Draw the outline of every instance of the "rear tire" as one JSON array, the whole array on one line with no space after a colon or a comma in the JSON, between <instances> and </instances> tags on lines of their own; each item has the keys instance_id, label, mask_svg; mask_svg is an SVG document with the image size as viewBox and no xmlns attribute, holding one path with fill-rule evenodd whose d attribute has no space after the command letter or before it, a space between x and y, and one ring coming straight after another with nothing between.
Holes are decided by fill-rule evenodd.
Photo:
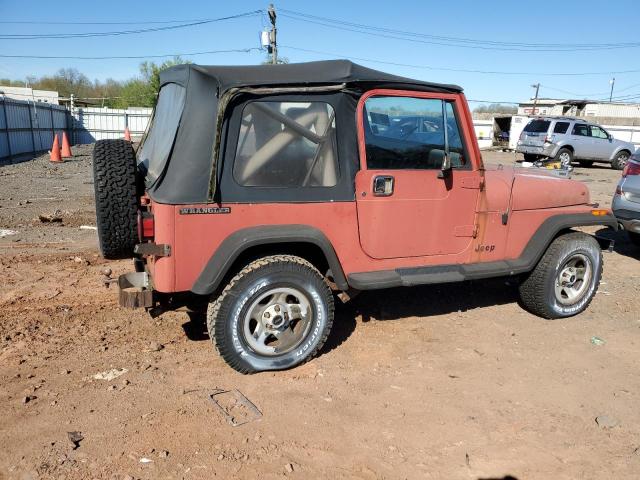
<instances>
[{"instance_id":1,"label":"rear tire","mask_svg":"<svg viewBox=\"0 0 640 480\"><path fill-rule=\"evenodd\" d=\"M573 152L566 148L561 148L558 152L554 158L555 161L559 161L563 167L569 167L573 161Z\"/></svg>"},{"instance_id":2,"label":"rear tire","mask_svg":"<svg viewBox=\"0 0 640 480\"><path fill-rule=\"evenodd\" d=\"M590 235L580 232L574 232L560 236L553 241L535 268L519 286L519 292L522 305L530 312L543 318L552 319L564 318L579 314L586 309L592 300L599 285L602 273L602 253L598 242Z\"/></svg>"},{"instance_id":3,"label":"rear tire","mask_svg":"<svg viewBox=\"0 0 640 480\"><path fill-rule=\"evenodd\" d=\"M93 165L97 226L100 248L104 258L111 259L129 258L133 256L133 251L138 239L137 228L138 196L140 188L135 153L130 142L123 140L100 140L95 143L93 154Z\"/></svg>"},{"instance_id":4,"label":"rear tire","mask_svg":"<svg viewBox=\"0 0 640 480\"><path fill-rule=\"evenodd\" d=\"M325 343L333 323L334 313L333 295L324 278L314 266L302 258L288 255L274 255L255 260L234 276L218 297L210 302L207 313L207 327L214 345L227 364L237 371L244 374L270 370L282 370L302 364L315 356Z\"/></svg>"},{"instance_id":5,"label":"rear tire","mask_svg":"<svg viewBox=\"0 0 640 480\"><path fill-rule=\"evenodd\" d=\"M626 164L630 156L630 153L626 151L620 151L613 160L611 164L612 168L616 170L622 170Z\"/></svg>"}]
</instances>

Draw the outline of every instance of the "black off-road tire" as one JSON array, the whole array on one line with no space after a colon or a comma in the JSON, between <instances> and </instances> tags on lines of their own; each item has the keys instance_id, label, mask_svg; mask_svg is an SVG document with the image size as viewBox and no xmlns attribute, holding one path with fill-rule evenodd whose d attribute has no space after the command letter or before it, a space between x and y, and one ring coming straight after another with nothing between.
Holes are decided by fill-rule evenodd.
<instances>
[{"instance_id":1,"label":"black off-road tire","mask_svg":"<svg viewBox=\"0 0 640 480\"><path fill-rule=\"evenodd\" d=\"M215 347L227 364L240 373L247 374L263 371L287 369L302 364L315 356L324 344L332 327L334 316L334 304L332 292L324 278L312 264L299 257L288 255L274 255L257 259L246 266L231 279L219 296L209 303L207 314L207 325L209 334ZM245 339L243 331L243 321L252 303L267 291L277 287L294 288L304 293L309 300L313 313L310 330L297 347L280 355L268 356L253 350Z\"/></svg>"},{"instance_id":2,"label":"black off-road tire","mask_svg":"<svg viewBox=\"0 0 640 480\"><path fill-rule=\"evenodd\" d=\"M638 233L627 231L627 234L631 242L632 243L637 246L640 247L640 234Z\"/></svg>"},{"instance_id":3,"label":"black off-road tire","mask_svg":"<svg viewBox=\"0 0 640 480\"><path fill-rule=\"evenodd\" d=\"M140 191L140 180L138 174L135 153L130 142L118 139L96 141L93 152L93 165L97 228L100 247L103 257L109 259L132 258L134 248L138 240L137 226L138 198Z\"/></svg>"},{"instance_id":4,"label":"black off-road tire","mask_svg":"<svg viewBox=\"0 0 640 480\"><path fill-rule=\"evenodd\" d=\"M519 291L521 303L529 312L547 319L558 319L577 315L586 309L595 295L601 279L603 262L601 249L597 241L590 235L580 232L573 232L559 236L553 241L535 268L519 286ZM591 261L592 274L587 288L573 305L564 305L558 301L555 290L556 280L562 268L568 259L577 254L583 255Z\"/></svg>"},{"instance_id":5,"label":"black off-road tire","mask_svg":"<svg viewBox=\"0 0 640 480\"><path fill-rule=\"evenodd\" d=\"M571 166L572 162L573 162L574 158L573 152L570 149L566 148L561 148L557 153L555 157L554 158L555 161L557 161L561 162L562 166ZM566 160L564 161L560 158L564 156L568 156L568 161Z\"/></svg>"},{"instance_id":6,"label":"black off-road tire","mask_svg":"<svg viewBox=\"0 0 640 480\"><path fill-rule=\"evenodd\" d=\"M612 168L616 170L622 170L626 164L631 154L627 151L620 151L612 161L611 164Z\"/></svg>"}]
</instances>

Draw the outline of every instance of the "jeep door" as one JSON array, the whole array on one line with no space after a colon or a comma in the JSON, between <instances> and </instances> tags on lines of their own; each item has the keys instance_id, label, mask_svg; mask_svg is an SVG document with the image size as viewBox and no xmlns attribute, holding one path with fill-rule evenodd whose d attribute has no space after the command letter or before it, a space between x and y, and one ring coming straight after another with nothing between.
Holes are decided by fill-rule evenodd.
<instances>
[{"instance_id":1,"label":"jeep door","mask_svg":"<svg viewBox=\"0 0 640 480\"><path fill-rule=\"evenodd\" d=\"M361 98L358 109L358 127L361 169L356 176L356 191L360 244L366 254L377 259L457 254L470 247L475 230L475 215L480 185L480 172L474 166L469 155L470 147L465 137L463 99L457 95L379 90L368 92ZM445 173L441 169L445 156L449 159L453 168Z\"/></svg>"}]
</instances>

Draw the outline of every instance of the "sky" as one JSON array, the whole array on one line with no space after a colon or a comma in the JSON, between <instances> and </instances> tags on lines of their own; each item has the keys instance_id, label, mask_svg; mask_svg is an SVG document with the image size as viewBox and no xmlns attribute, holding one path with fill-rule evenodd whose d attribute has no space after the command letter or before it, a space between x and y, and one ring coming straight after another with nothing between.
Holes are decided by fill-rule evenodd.
<instances>
[{"instance_id":1,"label":"sky","mask_svg":"<svg viewBox=\"0 0 640 480\"><path fill-rule=\"evenodd\" d=\"M369 67L417 79L461 85L469 99L496 102L518 102L534 96L533 84L540 83L540 97L608 99L611 78L615 76L614 97L640 100L640 34L635 24L640 8L638 0L602 1L431 1L427 0L377 1L324 0L319 2L281 0L276 2L279 54L293 63L334 58L349 58ZM141 59L105 59L99 60L20 58L7 58L11 55L68 56L139 56L183 53L183 58L202 64L257 64L264 60L266 53L259 50L259 32L269 26L268 18L263 14L175 29L126 35L80 38L15 39L12 35L119 31L171 26L178 23L146 23L218 18L267 8L267 1L222 2L207 0L104 1L68 0L58 3L46 1L0 0L0 76L15 79L52 74L61 68L74 67L92 79L125 79L138 75ZM362 33L362 28L318 20L304 21L299 13L369 26L420 34L412 36L379 30ZM561 51L539 51L559 48L548 44L579 44L581 48L635 42L630 47L583 50L570 46ZM185 52L254 49L249 52L228 52L189 56ZM92 25L87 22L132 22L127 25ZM12 21L35 22L69 22L65 24L6 23ZM546 45L522 48L512 43ZM463 41L442 40L433 37L454 37ZM164 58L148 58L159 63Z\"/></svg>"}]
</instances>

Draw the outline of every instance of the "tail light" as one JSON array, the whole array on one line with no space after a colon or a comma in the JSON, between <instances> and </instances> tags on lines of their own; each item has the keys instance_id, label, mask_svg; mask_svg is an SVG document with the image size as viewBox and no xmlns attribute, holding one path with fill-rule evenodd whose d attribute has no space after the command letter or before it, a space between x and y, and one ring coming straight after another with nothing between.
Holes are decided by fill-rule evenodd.
<instances>
[{"instance_id":1,"label":"tail light","mask_svg":"<svg viewBox=\"0 0 640 480\"><path fill-rule=\"evenodd\" d=\"M137 223L139 240L142 242L146 241L153 240L154 236L154 231L155 227L154 222L154 218L152 214L148 212L138 211L138 219Z\"/></svg>"},{"instance_id":2,"label":"tail light","mask_svg":"<svg viewBox=\"0 0 640 480\"><path fill-rule=\"evenodd\" d=\"M640 175L640 157L633 155L627 163L623 169L622 173L622 177L632 176L636 175Z\"/></svg>"}]
</instances>

